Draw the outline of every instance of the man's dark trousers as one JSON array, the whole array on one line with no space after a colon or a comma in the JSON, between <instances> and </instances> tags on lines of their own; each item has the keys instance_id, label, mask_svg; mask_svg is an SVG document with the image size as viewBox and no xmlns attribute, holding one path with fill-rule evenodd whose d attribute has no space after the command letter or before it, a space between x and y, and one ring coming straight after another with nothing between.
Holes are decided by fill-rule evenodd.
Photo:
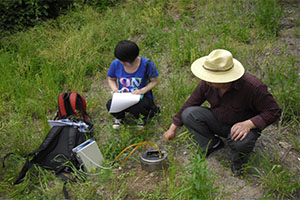
<instances>
[{"instance_id":1,"label":"man's dark trousers","mask_svg":"<svg viewBox=\"0 0 300 200\"><path fill-rule=\"evenodd\" d=\"M186 108L183 112L181 116L184 124L193 135L194 140L198 143L204 153L208 147L209 149L216 145L219 140L218 136L226 138L228 144L231 149L231 160L233 165L237 168L241 168L248 160L249 154L253 149L255 145L257 139L260 135L258 129L252 129L244 140L240 141L241 140L235 141L231 139L230 131L232 126L222 124L214 117L212 112L209 108L200 106L194 106Z\"/></svg>"}]
</instances>

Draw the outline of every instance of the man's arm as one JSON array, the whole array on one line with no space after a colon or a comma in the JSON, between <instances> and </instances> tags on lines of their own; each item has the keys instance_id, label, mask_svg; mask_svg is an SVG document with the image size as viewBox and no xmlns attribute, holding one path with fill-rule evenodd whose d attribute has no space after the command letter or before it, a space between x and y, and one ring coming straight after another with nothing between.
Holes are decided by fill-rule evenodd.
<instances>
[{"instance_id":1,"label":"man's arm","mask_svg":"<svg viewBox=\"0 0 300 200\"><path fill-rule=\"evenodd\" d=\"M278 105L273 96L270 94L266 85L261 85L261 86L257 88L253 98L252 107L258 114L250 119L253 123L258 129L262 130L269 125L273 123L280 118L281 114L281 110Z\"/></svg>"},{"instance_id":2,"label":"man's arm","mask_svg":"<svg viewBox=\"0 0 300 200\"><path fill-rule=\"evenodd\" d=\"M261 130L262 130L267 126L271 124L279 118L281 114L281 110L276 102L274 98L269 92L266 86L264 85L260 85L262 86L258 87L253 95L253 101L251 106L258 114L255 116L245 121L234 124L232 128L231 129L231 135L232 139L236 141L238 140L242 140L246 138L251 129L257 128Z\"/></svg>"},{"instance_id":3,"label":"man's arm","mask_svg":"<svg viewBox=\"0 0 300 200\"><path fill-rule=\"evenodd\" d=\"M174 116L173 121L173 122L169 128L163 135L163 139L166 140L170 139L170 140L175 138L177 128L183 125L181 118L181 114L185 108L192 106L200 106L205 100L204 94L206 90L207 92L207 85L202 81L200 81L200 82L196 88L188 99L185 103L181 108L178 113Z\"/></svg>"}]
</instances>

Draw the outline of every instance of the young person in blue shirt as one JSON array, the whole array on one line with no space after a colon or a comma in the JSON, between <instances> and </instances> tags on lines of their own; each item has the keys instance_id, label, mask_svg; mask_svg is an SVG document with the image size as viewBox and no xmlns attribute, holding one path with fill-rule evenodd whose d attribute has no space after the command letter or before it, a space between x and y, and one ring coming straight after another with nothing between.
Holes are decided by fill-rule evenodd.
<instances>
[{"instance_id":1,"label":"young person in blue shirt","mask_svg":"<svg viewBox=\"0 0 300 200\"><path fill-rule=\"evenodd\" d=\"M107 74L108 78L108 83L112 91L112 94L118 92L130 92L133 94L143 95L143 98L136 104L120 112L116 113L111 113L115 118L113 128L116 129L120 127L125 117L125 113L131 113L138 122L142 115L142 122L140 122L136 125L140 128L144 127L147 119L153 117L157 109L156 105L154 103L154 98L153 94L151 90L157 85L159 81L158 77L159 75L156 67L154 63L148 59L143 57L139 56L139 48L136 43L128 40L123 40L118 43L115 48L114 53L116 59L111 64ZM107 109L110 110L111 103L112 99L107 102ZM148 69L146 75L146 66L148 62Z\"/></svg>"}]
</instances>

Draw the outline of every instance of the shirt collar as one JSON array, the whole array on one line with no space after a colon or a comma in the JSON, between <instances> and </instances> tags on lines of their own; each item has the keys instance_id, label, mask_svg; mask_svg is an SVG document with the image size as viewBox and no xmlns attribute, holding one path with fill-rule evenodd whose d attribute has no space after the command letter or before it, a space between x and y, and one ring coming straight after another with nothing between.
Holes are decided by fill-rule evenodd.
<instances>
[{"instance_id":1,"label":"shirt collar","mask_svg":"<svg viewBox=\"0 0 300 200\"><path fill-rule=\"evenodd\" d=\"M243 82L244 78L243 79L244 75L243 75L242 77L237 80L233 82L232 83L231 88L233 89L240 90L242 87Z\"/></svg>"}]
</instances>

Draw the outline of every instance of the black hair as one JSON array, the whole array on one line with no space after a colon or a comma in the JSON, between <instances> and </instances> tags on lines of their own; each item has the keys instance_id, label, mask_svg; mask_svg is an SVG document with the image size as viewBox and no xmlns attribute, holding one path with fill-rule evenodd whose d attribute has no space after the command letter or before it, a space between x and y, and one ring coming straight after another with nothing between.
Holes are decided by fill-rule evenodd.
<instances>
[{"instance_id":1,"label":"black hair","mask_svg":"<svg viewBox=\"0 0 300 200\"><path fill-rule=\"evenodd\" d=\"M121 41L116 45L114 53L115 57L121 61L126 62L132 63L138 57L139 53L139 48L136 43L133 42L128 40L125 40Z\"/></svg>"}]
</instances>

